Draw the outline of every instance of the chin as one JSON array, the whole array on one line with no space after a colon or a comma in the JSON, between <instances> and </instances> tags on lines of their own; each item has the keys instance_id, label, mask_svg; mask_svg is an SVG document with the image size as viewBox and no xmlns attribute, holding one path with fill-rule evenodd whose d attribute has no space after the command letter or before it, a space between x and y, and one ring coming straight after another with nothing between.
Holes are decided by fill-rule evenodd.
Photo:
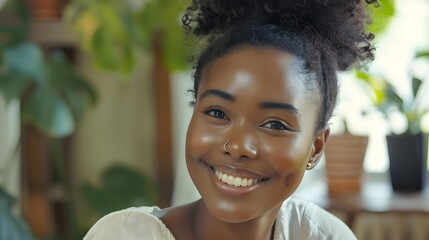
<instances>
[{"instance_id":1,"label":"chin","mask_svg":"<svg viewBox=\"0 0 429 240\"><path fill-rule=\"evenodd\" d=\"M234 206L228 206L228 203L224 203L224 205L220 203L216 205L218 206L206 206L210 213L217 219L227 223L241 223L249 221L255 218L256 218L255 213L250 209L245 211L245 210L237 208L234 208Z\"/></svg>"}]
</instances>

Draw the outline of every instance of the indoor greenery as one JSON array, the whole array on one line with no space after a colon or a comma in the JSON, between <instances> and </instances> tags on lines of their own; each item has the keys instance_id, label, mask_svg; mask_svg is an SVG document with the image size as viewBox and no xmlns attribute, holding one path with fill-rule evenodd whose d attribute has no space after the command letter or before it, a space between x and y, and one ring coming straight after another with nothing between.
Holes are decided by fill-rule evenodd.
<instances>
[{"instance_id":1,"label":"indoor greenery","mask_svg":"<svg viewBox=\"0 0 429 240\"><path fill-rule=\"evenodd\" d=\"M0 239L8 239L25 240L29 240L33 239L31 232L27 223L20 218L16 216L12 212L13 207L16 202L13 198L0 187Z\"/></svg>"},{"instance_id":2,"label":"indoor greenery","mask_svg":"<svg viewBox=\"0 0 429 240\"><path fill-rule=\"evenodd\" d=\"M400 113L406 120L407 124L406 130L401 134L412 135L417 134L421 132L421 120L424 115L429 112L429 106L427 103L423 102L428 93L425 93L422 88L424 80L413 73L411 68L409 75L409 82L412 92L407 95L402 94L398 91L399 89L392 85L386 78L362 71L357 71L356 74L357 78L364 81L369 87L372 97L374 106L388 119L394 114ZM418 52L415 56L413 62L423 59L429 60L429 50Z\"/></svg>"},{"instance_id":3,"label":"indoor greenery","mask_svg":"<svg viewBox=\"0 0 429 240\"><path fill-rule=\"evenodd\" d=\"M73 28L78 36L79 42L82 49L90 53L94 59L95 65L103 70L123 73L128 74L132 72L137 65L136 60L136 53L142 50L148 55L153 49L153 42L155 37L159 37L162 48L162 54L165 66L171 71L180 70L187 68L187 58L188 54L187 50L184 46L184 32L181 26L180 18L190 1L178 0L125 1L121 0L71 0L66 7L65 15L65 19Z\"/></svg>"},{"instance_id":4,"label":"indoor greenery","mask_svg":"<svg viewBox=\"0 0 429 240\"><path fill-rule=\"evenodd\" d=\"M395 9L395 0L377 0L377 2L368 5L368 11L371 15L371 19L372 19L371 23L367 25L367 32L374 34L376 43L379 38L385 32L395 15L396 10ZM339 115L336 115L340 120L343 126L343 133L347 135L351 134L346 118L343 114L336 112ZM361 70L354 70L360 74L365 72ZM364 114L364 111L361 113Z\"/></svg>"},{"instance_id":5,"label":"indoor greenery","mask_svg":"<svg viewBox=\"0 0 429 240\"><path fill-rule=\"evenodd\" d=\"M57 148L50 151L58 153L61 138L65 137L74 132L77 123L85 112L96 100L96 91L73 67L66 57L64 53L60 51L44 52L42 48L29 40L29 29L31 21L31 17L23 0L9 0L0 13L0 96L5 98L7 105L12 100L20 100L20 114L22 123L34 126L43 134L50 138L50 147ZM31 234L28 227L18 218L11 213L13 198L0 187L1 228L7 228L9 231L0 231L0 239L31 239ZM57 168L57 172L60 176L61 184L65 187L65 192L70 193L70 186L65 175L66 170ZM56 166L64 166L62 157L64 153L55 154L54 162ZM2 169L3 172L9 169Z\"/></svg>"},{"instance_id":6,"label":"indoor greenery","mask_svg":"<svg viewBox=\"0 0 429 240\"><path fill-rule=\"evenodd\" d=\"M134 169L119 165L113 165L105 170L102 174L100 186L95 186L89 183L82 184L81 189L84 198L86 202L95 212L97 219L111 212L127 208L131 206L152 206L156 205L157 192L152 181L145 175Z\"/></svg>"},{"instance_id":7,"label":"indoor greenery","mask_svg":"<svg viewBox=\"0 0 429 240\"><path fill-rule=\"evenodd\" d=\"M96 100L96 91L73 67L61 51L55 51L45 57L42 49L35 43L28 41L29 27L31 19L25 6L20 0L10 0L1 13L3 18L0 24L1 39L0 44L1 63L0 76L0 91L7 102L13 99L21 99L21 114L22 120L35 126L48 136L55 137L64 137L71 134L74 130L77 122L83 114Z\"/></svg>"}]
</instances>

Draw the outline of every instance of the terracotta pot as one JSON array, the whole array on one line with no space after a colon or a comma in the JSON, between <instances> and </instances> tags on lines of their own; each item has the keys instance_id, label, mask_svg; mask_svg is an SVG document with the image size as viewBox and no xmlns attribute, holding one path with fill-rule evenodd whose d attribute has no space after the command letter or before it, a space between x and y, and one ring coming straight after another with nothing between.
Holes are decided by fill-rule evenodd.
<instances>
[{"instance_id":1,"label":"terracotta pot","mask_svg":"<svg viewBox=\"0 0 429 240\"><path fill-rule=\"evenodd\" d=\"M42 20L53 19L57 19L61 18L61 11L65 0L26 0L28 6L33 18Z\"/></svg>"},{"instance_id":2,"label":"terracotta pot","mask_svg":"<svg viewBox=\"0 0 429 240\"><path fill-rule=\"evenodd\" d=\"M337 195L342 194L351 194L360 192L363 172L363 164L368 142L368 136L340 135L333 135L328 140L328 142L325 148L326 170L327 183L329 194Z\"/></svg>"}]
</instances>

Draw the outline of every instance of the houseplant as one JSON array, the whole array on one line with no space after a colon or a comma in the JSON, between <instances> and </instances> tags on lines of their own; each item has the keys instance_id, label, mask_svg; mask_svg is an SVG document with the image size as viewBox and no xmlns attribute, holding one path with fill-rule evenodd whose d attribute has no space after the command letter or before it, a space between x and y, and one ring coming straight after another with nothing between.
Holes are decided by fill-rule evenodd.
<instances>
[{"instance_id":1,"label":"houseplant","mask_svg":"<svg viewBox=\"0 0 429 240\"><path fill-rule=\"evenodd\" d=\"M78 37L81 48L92 55L94 60L95 66L103 70L128 74L132 73L136 66L136 55L141 51L150 54L153 50L153 42L154 38L159 36L161 43L164 62L169 71L182 70L187 67L187 56L189 55L183 43L184 37L183 31L180 20L180 16L185 10L187 5L187 1L177 0L132 1L112 0L72 0L67 4L64 16L65 21L72 26Z\"/></svg>"},{"instance_id":2,"label":"houseplant","mask_svg":"<svg viewBox=\"0 0 429 240\"><path fill-rule=\"evenodd\" d=\"M333 195L356 193L360 192L363 173L364 172L363 165L369 139L367 135L354 133L350 131L348 121L351 117L346 115L350 113L338 108L335 114L342 126L342 132L331 135L325 148L326 167L326 171L328 192ZM373 22L368 27L367 31L377 36L385 31L395 14L395 5L394 0L380 0L375 6L370 5L370 11ZM348 82L353 79L347 79ZM356 109L355 105L352 109ZM360 112L356 114L362 114Z\"/></svg>"},{"instance_id":3,"label":"houseplant","mask_svg":"<svg viewBox=\"0 0 429 240\"><path fill-rule=\"evenodd\" d=\"M151 206L156 204L157 195L157 191L153 182L148 177L137 170L123 165L113 165L108 168L102 173L101 180L102 185L95 186L88 182L83 183L81 186L81 190L85 201L94 211L96 220L112 212L132 206ZM88 231L90 226L89 224Z\"/></svg>"},{"instance_id":4,"label":"houseplant","mask_svg":"<svg viewBox=\"0 0 429 240\"><path fill-rule=\"evenodd\" d=\"M427 171L426 167L427 155L427 136L422 132L421 123L422 118L429 110L427 94L424 89L424 77L417 76L413 71L412 67L416 61L424 59L429 60L429 50L417 53L410 68L409 81L411 92L407 95L401 93L398 88L393 85L385 78L360 71L357 72L356 76L368 84L369 88L372 93L374 105L378 111L382 113L389 125L390 133L387 137L387 142L390 164L390 173L392 188L396 191L419 191L424 188L425 178ZM399 129L395 127L399 123L394 119L402 119L405 124L403 128Z\"/></svg>"},{"instance_id":5,"label":"houseplant","mask_svg":"<svg viewBox=\"0 0 429 240\"><path fill-rule=\"evenodd\" d=\"M46 52L36 44L29 41L29 27L31 23L31 17L23 1L17 0L11 0L1 9L0 16L0 95L8 103L13 100L20 100L20 115L23 126L30 125L34 127L48 139L53 152L58 152L61 139L74 133L76 125L85 112L96 100L95 89L76 71L63 53L59 51ZM55 173L59 175L61 185L66 193L70 193L70 186L65 169L56 167ZM0 202L4 202L3 208L12 208L11 198L5 191L1 191ZM16 223L24 226L9 214L2 220L1 227ZM64 166L61 152L53 157L54 166ZM20 227L20 231L15 233L23 236L28 236L28 228ZM0 232L0 239L10 239L9 236L2 235L5 231ZM20 239L18 235L14 235L13 239ZM66 202L72 202L69 195ZM20 145L15 148L20 149Z\"/></svg>"}]
</instances>

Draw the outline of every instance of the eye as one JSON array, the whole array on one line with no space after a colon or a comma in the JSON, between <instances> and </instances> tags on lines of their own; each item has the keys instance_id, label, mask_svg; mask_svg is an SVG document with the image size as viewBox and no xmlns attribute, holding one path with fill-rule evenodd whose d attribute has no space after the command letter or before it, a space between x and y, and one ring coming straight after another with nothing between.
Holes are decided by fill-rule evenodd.
<instances>
[{"instance_id":1,"label":"eye","mask_svg":"<svg viewBox=\"0 0 429 240\"><path fill-rule=\"evenodd\" d=\"M262 127L271 129L275 130L286 131L292 131L292 130L288 125L288 124L281 122L283 121L275 120L270 120L261 125Z\"/></svg>"},{"instance_id":2,"label":"eye","mask_svg":"<svg viewBox=\"0 0 429 240\"><path fill-rule=\"evenodd\" d=\"M213 109L209 109L205 111L204 112L204 113L212 117L220 119L229 120L228 116L226 114L223 110L216 108L211 108Z\"/></svg>"}]
</instances>

